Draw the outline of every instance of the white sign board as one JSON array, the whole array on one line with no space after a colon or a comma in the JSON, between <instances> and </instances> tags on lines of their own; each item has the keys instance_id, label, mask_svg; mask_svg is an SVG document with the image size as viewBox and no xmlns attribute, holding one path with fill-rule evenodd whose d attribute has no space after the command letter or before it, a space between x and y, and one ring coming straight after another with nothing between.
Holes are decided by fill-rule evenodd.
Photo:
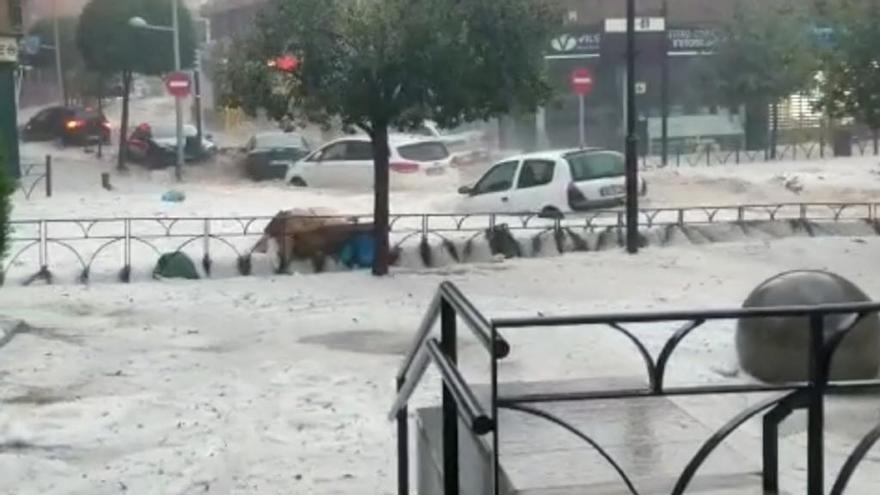
<instances>
[{"instance_id":1,"label":"white sign board","mask_svg":"<svg viewBox=\"0 0 880 495\"><path fill-rule=\"evenodd\" d=\"M635 87L635 91L637 95L643 95L647 93L647 83L645 82L636 82Z\"/></svg>"},{"instance_id":2,"label":"white sign board","mask_svg":"<svg viewBox=\"0 0 880 495\"><path fill-rule=\"evenodd\" d=\"M18 42L16 38L12 37L0 37L0 63L6 62L10 62L14 63L18 61Z\"/></svg>"},{"instance_id":3,"label":"white sign board","mask_svg":"<svg viewBox=\"0 0 880 495\"><path fill-rule=\"evenodd\" d=\"M665 18L661 17L635 17L635 32L661 32L665 31ZM605 20L605 33L624 33L627 31L626 18L610 18Z\"/></svg>"}]
</instances>

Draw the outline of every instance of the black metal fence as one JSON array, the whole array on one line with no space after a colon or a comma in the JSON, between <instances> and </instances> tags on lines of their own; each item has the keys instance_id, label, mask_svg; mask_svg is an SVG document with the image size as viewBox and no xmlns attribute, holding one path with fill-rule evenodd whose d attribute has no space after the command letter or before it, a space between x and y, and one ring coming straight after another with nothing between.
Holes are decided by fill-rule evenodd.
<instances>
[{"instance_id":1,"label":"black metal fence","mask_svg":"<svg viewBox=\"0 0 880 495\"><path fill-rule=\"evenodd\" d=\"M205 273L209 276L216 259L229 258L240 275L248 275L255 246L272 216L243 216L239 217L145 217L11 220L10 254L0 272L5 278L12 270L24 270L33 275L28 280L51 280L54 267L71 263L79 268L81 281L88 281L95 265L112 263L123 281L130 281L133 259L148 256L153 266L163 253L183 251L200 259ZM400 248L414 241L468 242L490 230L503 226L510 231L535 234L577 229L587 232L601 232L625 227L623 210L603 210L559 219L543 218L534 213L512 214L409 214L391 215L392 246ZM776 203L728 206L706 206L675 208L651 208L639 210L639 221L642 228L787 220L821 222L860 221L876 225L880 211L880 202L827 203ZM372 217L365 215L346 215L337 217L361 223L371 223Z\"/></svg>"},{"instance_id":2,"label":"black metal fence","mask_svg":"<svg viewBox=\"0 0 880 495\"><path fill-rule=\"evenodd\" d=\"M763 423L762 482L765 493L779 493L778 425L796 409L807 411L807 494L823 495L826 475L824 438L825 426L825 399L828 394L866 390L880 390L880 380L838 382L829 380L829 371L834 353L844 338L863 318L880 310L880 302L856 303L795 307L754 308L721 310L488 319L452 283L444 282L440 286L417 332L413 344L396 376L397 395L389 415L397 424L398 495L409 494L409 440L408 403L429 365L434 364L442 380L442 438L444 495L456 495L460 493L458 436L459 418L477 436L492 434L492 476L495 495L499 494L500 455L498 410L514 410L540 418L560 426L585 442L605 459L620 477L622 491L638 495L638 489L629 476L602 446L565 420L541 408L538 404L567 401L622 400L648 397L747 394L775 392L781 395L757 403L738 413L702 444L681 473L671 493L675 495L683 494L707 458L727 437L750 419L761 415ZM607 327L625 336L644 361L647 372L646 386L638 389L534 393L515 395L500 395L498 361L513 351L501 332L560 326ZM777 384L722 384L670 387L664 381L668 364L682 341L709 321L802 316L808 321L809 343L809 379L804 382ZM472 388L464 379L457 366L457 321L463 322L487 351L490 364L490 395L488 408L481 404ZM879 423L863 437L849 455L835 478L830 495L842 495L857 467L880 437ZM652 356L640 339L623 325L656 322L681 322L679 329L668 339L657 357ZM826 329L826 316L837 315L835 328ZM438 319L441 327L439 340L430 334Z\"/></svg>"},{"instance_id":3,"label":"black metal fence","mask_svg":"<svg viewBox=\"0 0 880 495\"><path fill-rule=\"evenodd\" d=\"M777 145L775 154L768 149L756 150L748 150L740 147L732 149L723 149L707 146L697 150L692 147L670 147L665 165L662 156L654 154L645 154L640 157L640 166L646 170L665 167L685 167L733 165L779 161L806 160L821 160L835 158L833 151L825 141L806 141ZM873 140L853 139L850 149L851 156L877 156L878 154L873 145Z\"/></svg>"},{"instance_id":4,"label":"black metal fence","mask_svg":"<svg viewBox=\"0 0 880 495\"><path fill-rule=\"evenodd\" d=\"M31 163L22 165L22 174L18 181L18 188L26 199L30 199L36 191L38 186L42 183L44 187L45 197L52 197L53 180L52 157L47 155L43 163Z\"/></svg>"}]
</instances>

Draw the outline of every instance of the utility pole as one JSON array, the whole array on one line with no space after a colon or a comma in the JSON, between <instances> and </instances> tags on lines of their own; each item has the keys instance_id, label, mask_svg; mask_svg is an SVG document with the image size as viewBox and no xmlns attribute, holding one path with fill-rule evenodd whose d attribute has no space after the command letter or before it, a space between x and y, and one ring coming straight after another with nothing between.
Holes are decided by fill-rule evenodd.
<instances>
[{"instance_id":1,"label":"utility pole","mask_svg":"<svg viewBox=\"0 0 880 495\"><path fill-rule=\"evenodd\" d=\"M636 55L635 46L635 0L627 0L626 21L626 120L625 165L626 209L626 248L628 253L633 254L637 253L639 248L638 209L638 139L636 133L637 116L636 99L635 59Z\"/></svg>"},{"instance_id":2,"label":"utility pole","mask_svg":"<svg viewBox=\"0 0 880 495\"><path fill-rule=\"evenodd\" d=\"M184 163L184 144L183 129L182 98L179 96L175 96L176 122L176 153L175 176L177 181L182 181L182 171ZM179 23L179 0L172 0L172 6L173 10L172 23L173 36L174 64L175 72L180 72L181 68L180 40Z\"/></svg>"},{"instance_id":3,"label":"utility pole","mask_svg":"<svg viewBox=\"0 0 880 495\"><path fill-rule=\"evenodd\" d=\"M195 120L197 132L197 140L201 145L203 138L203 117L202 106L201 83L201 49L196 49L195 54L193 76L193 83L195 111Z\"/></svg>"},{"instance_id":4,"label":"utility pole","mask_svg":"<svg viewBox=\"0 0 880 495\"><path fill-rule=\"evenodd\" d=\"M668 165L668 158L669 154L668 143L669 98L669 40L668 27L669 23L668 18L668 0L663 0L662 9L662 14L664 21L664 29L663 52L661 64L661 162L664 167Z\"/></svg>"},{"instance_id":5,"label":"utility pole","mask_svg":"<svg viewBox=\"0 0 880 495\"><path fill-rule=\"evenodd\" d=\"M61 101L63 105L69 104L62 63L62 49L60 41L59 26L59 15L57 5L59 0L53 0L52 6L53 12L53 33L54 41L55 63L57 81Z\"/></svg>"}]
</instances>

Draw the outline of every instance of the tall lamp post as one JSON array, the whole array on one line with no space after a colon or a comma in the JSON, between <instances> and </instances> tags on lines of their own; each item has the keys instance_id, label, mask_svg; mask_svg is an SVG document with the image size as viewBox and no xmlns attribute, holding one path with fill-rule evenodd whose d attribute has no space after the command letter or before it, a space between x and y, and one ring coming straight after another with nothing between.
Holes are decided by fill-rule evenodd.
<instances>
[{"instance_id":1,"label":"tall lamp post","mask_svg":"<svg viewBox=\"0 0 880 495\"><path fill-rule=\"evenodd\" d=\"M173 36L174 68L175 72L180 72L181 68L180 39L180 35L178 14L179 0L172 0L172 27L151 25L146 20L141 17L134 17L129 20L129 25L135 28L166 32L171 32ZM183 118L182 111L182 97L175 95L176 129L176 153L175 176L178 181L182 181L182 172L184 161Z\"/></svg>"},{"instance_id":2,"label":"tall lamp post","mask_svg":"<svg viewBox=\"0 0 880 495\"><path fill-rule=\"evenodd\" d=\"M633 254L637 253L639 248L638 213L638 139L636 134L637 112L636 104L635 77L635 0L627 0L626 9L626 72L627 76L626 93L626 129L625 152L626 218L626 248L628 253Z\"/></svg>"}]
</instances>

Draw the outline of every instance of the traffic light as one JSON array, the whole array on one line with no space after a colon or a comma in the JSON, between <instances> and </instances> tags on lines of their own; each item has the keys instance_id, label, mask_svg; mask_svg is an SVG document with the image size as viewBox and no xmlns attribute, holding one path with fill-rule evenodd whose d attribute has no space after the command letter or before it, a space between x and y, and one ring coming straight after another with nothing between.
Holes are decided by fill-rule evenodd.
<instances>
[{"instance_id":1,"label":"traffic light","mask_svg":"<svg viewBox=\"0 0 880 495\"><path fill-rule=\"evenodd\" d=\"M292 72L296 70L300 63L299 59L295 56L290 54L285 54L278 57L271 59L267 63L268 67L284 72Z\"/></svg>"}]
</instances>

